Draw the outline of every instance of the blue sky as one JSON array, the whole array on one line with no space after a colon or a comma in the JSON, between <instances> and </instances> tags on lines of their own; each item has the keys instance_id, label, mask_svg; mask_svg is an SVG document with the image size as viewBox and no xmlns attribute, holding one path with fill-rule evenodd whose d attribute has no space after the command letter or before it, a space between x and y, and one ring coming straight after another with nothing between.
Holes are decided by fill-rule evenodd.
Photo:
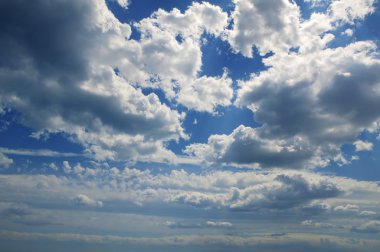
<instances>
[{"instance_id":1,"label":"blue sky","mask_svg":"<svg viewBox=\"0 0 380 252\"><path fill-rule=\"evenodd\" d=\"M380 113L379 2L375 0L260 0L182 1L134 0L38 1L1 1L0 9L0 251L136 251L378 251L380 247Z\"/></svg>"}]
</instances>

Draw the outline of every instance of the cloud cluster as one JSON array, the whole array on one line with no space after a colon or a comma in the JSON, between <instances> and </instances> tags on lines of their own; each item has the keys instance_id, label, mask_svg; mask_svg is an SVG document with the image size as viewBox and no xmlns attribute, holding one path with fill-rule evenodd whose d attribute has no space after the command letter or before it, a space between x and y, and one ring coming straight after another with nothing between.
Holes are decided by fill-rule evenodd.
<instances>
[{"instance_id":1,"label":"cloud cluster","mask_svg":"<svg viewBox=\"0 0 380 252\"><path fill-rule=\"evenodd\" d=\"M263 34L259 36L256 29L250 31L266 42L275 54L262 60L269 69L257 74L252 74L248 81L239 81L238 95L235 105L249 108L254 114L254 120L262 126L255 128L240 126L229 135L211 135L206 144L193 144L186 147L185 152L209 163L244 165L260 167L310 168L326 166L330 163L347 164L355 157L345 157L340 148L344 144L354 144L357 151L372 150L373 144L357 140L357 136L365 130L373 132L379 128L380 113L377 109L380 105L380 65L376 44L371 41L358 41L332 48L328 44L335 40L334 31L340 27L362 19L373 11L373 1L332 1L326 13L313 13L310 18L302 21L298 15L281 14L270 20L283 20L279 23L263 25L265 31L272 31L267 26L279 27L285 29L282 36L290 37L286 26L291 26L297 33L299 43L293 51L289 45L285 51L275 38L270 37L277 32L272 32L268 35ZM256 9L267 6L260 1L237 1L235 12L248 12L254 18L259 13ZM277 6L285 11L292 10L298 13L298 7L289 1L285 1ZM244 56L249 56L253 53L248 49L253 45L265 48L260 42L251 41L241 50ZM236 24L235 28L243 34L249 34ZM287 18L294 17L299 22L286 22ZM251 8L240 9L241 4L245 4ZM337 8L343 4L345 8ZM271 12L272 8L264 9ZM231 46L236 47L233 41ZM262 18L267 17L262 13ZM251 29L250 25L245 28Z\"/></svg>"},{"instance_id":2,"label":"cloud cluster","mask_svg":"<svg viewBox=\"0 0 380 252\"><path fill-rule=\"evenodd\" d=\"M198 111L213 112L218 105L223 106L230 105L233 93L231 84L232 80L228 77L226 73L221 76L199 76L202 65L202 36L205 32L213 36L219 36L227 25L228 17L220 7L212 5L206 2L200 3L195 2L182 14L177 8L169 12L160 9L152 14L150 18L145 18L135 25L141 33L141 38L136 44L139 52L136 56L143 67L143 71L153 78L153 81L140 80L139 85L146 87L159 88L163 90L167 97L187 107ZM120 67L122 77L129 79L129 70L127 65L127 68Z\"/></svg>"},{"instance_id":3,"label":"cloud cluster","mask_svg":"<svg viewBox=\"0 0 380 252\"><path fill-rule=\"evenodd\" d=\"M61 168L66 176L44 175L29 176L25 175L17 175L3 176L8 182L2 186L2 192L9 194L6 198L13 197L22 201L26 199L46 204L50 194L56 194L57 205L64 198L74 199L79 205L98 205L98 201L107 206L111 202L114 207L120 206L127 202L137 206L153 204L163 205L170 208L180 205L202 209L223 209L227 211L243 210L248 211L254 211L266 209L283 211L289 209L293 209L305 212L305 208L318 207L314 201L325 200L343 197L347 194L356 198L363 197L363 192L367 193L369 198L378 196L379 189L376 183L362 182L336 177L330 177L306 172L284 171L274 171L269 173L217 171L200 174L190 173L183 170L176 170L166 173L155 174L149 170L143 171L131 168L120 170L116 168L105 168L92 169L84 167L79 164L73 166L65 160ZM341 210L348 208L336 203L330 203L332 209ZM330 207L321 206L327 211ZM40 196L46 194L46 198ZM368 202L368 206L374 205Z\"/></svg>"},{"instance_id":4,"label":"cloud cluster","mask_svg":"<svg viewBox=\"0 0 380 252\"><path fill-rule=\"evenodd\" d=\"M280 236L263 235L259 236L258 235L245 237L239 236L215 235L208 235L204 236L196 235L181 235L161 237L133 237L113 235L106 236L96 235L89 235L74 233L34 233L7 231L0 231L0 235L8 240L29 242L34 240L53 241L60 241L60 244L67 242L85 242L85 244L92 244L97 246L110 244L124 245L123 248L116 251L123 251L126 246L146 251L176 251L178 246L190 248L184 251L201 251L209 249L213 246L218 245L221 251L229 251L231 248L238 251L285 251L317 251L352 252L357 251L376 252L380 243L376 240L361 240L344 238L331 235L311 235L300 233L289 234L284 237Z\"/></svg>"},{"instance_id":5,"label":"cloud cluster","mask_svg":"<svg viewBox=\"0 0 380 252\"><path fill-rule=\"evenodd\" d=\"M1 58L0 67L1 93L1 106L9 106L21 113L21 122L35 130L35 136L52 132L64 132L85 147L87 151L98 159L115 158L135 159L139 156L155 155L170 159L174 155L165 149L163 141L186 137L181 126L182 115L161 103L155 94L144 95L141 90L134 87L127 81L116 74L112 58L119 53L131 34L130 25L120 23L107 8L103 1L63 1L51 3L44 1L29 2L15 1L1 4ZM134 57L124 50L124 58Z\"/></svg>"}]
</instances>

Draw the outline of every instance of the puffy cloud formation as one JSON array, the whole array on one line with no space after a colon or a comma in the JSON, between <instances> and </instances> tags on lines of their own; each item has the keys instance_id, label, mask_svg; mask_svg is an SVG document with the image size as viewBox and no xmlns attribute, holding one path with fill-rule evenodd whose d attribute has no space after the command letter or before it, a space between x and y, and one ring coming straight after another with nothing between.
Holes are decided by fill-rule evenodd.
<instances>
[{"instance_id":1,"label":"puffy cloud formation","mask_svg":"<svg viewBox=\"0 0 380 252\"><path fill-rule=\"evenodd\" d=\"M249 108L254 114L254 120L262 126L255 128L240 126L229 135L211 135L207 143L187 145L185 152L201 159L208 163L231 164L244 166L265 167L304 168L324 167L333 161L339 164L347 164L353 157L345 157L339 148L344 144L354 144L357 151L371 150L373 144L357 140L357 136L365 130L373 132L379 128L380 84L380 62L378 57L376 44L371 41L355 42L331 49L328 44L334 40L333 32L344 24L353 24L373 11L373 1L332 1L329 5L326 13L312 13L310 18L302 21L298 15L278 14L270 20L280 19L284 23L276 24L261 25L265 31L271 31L270 27L283 27L283 36L292 37L286 27L290 26L297 34L299 43L293 52L288 45L284 51L281 43L277 43L277 38L272 38L277 32L270 32L270 35L261 34L247 24L246 28L269 44L275 54L262 60L269 69L257 74L252 74L248 81L239 81L239 87L235 105ZM265 5L262 1L236 1L234 28L245 36L244 28L239 28L239 12L246 12L254 17L262 14L262 18L270 17L264 10L260 12L256 9L275 5L282 10L298 12L298 7L293 3L284 0L280 5L272 4ZM250 48L255 45L260 49L266 47L253 39L241 50L244 56L251 56ZM294 17L299 22L286 22L286 18ZM345 5L344 12L339 12L339 5ZM232 39L231 46L238 48L236 42ZM251 8L239 9L244 3ZM271 12L273 8L264 9Z\"/></svg>"},{"instance_id":2,"label":"puffy cloud formation","mask_svg":"<svg viewBox=\"0 0 380 252\"><path fill-rule=\"evenodd\" d=\"M98 207L102 207L103 205L102 201L97 201L83 194L80 194L73 198L73 201L79 206L85 206Z\"/></svg>"},{"instance_id":3,"label":"puffy cloud formation","mask_svg":"<svg viewBox=\"0 0 380 252\"><path fill-rule=\"evenodd\" d=\"M2 153L0 151L0 168L7 168L11 165L13 164L13 160L9 158Z\"/></svg>"},{"instance_id":4,"label":"puffy cloud formation","mask_svg":"<svg viewBox=\"0 0 380 252\"><path fill-rule=\"evenodd\" d=\"M300 21L300 12L298 6L293 2L286 0L234 0L235 8L232 14L233 25L233 29L227 31L227 37L233 49L237 52L241 52L245 57L253 57L253 47L256 47L262 56L271 51L278 52L286 52L292 47L298 45L298 32Z\"/></svg>"},{"instance_id":5,"label":"puffy cloud formation","mask_svg":"<svg viewBox=\"0 0 380 252\"><path fill-rule=\"evenodd\" d=\"M116 208L128 202L134 205L141 206L152 204L164 205L171 208L177 205L181 205L203 209L223 209L229 211L241 210L250 211L259 211L265 209L277 210L282 211L293 208L303 212L307 212L306 208L312 212L311 208L323 208L325 212L331 207L337 211L347 209L352 206L347 203L345 207L340 204L331 201L328 205L317 201L343 197L347 194L353 197L376 197L380 191L376 183L364 182L341 178L324 176L313 173L294 171L275 171L268 173L216 171L203 174L189 173L183 170L174 170L167 173L155 174L149 170L142 171L135 169L127 168L120 170L116 168L106 169L91 169L78 164L74 166L65 161L62 166L67 175L63 177L52 175L47 176L43 175L29 176L25 175L15 176L3 176L8 182L1 187L3 193L9 193L16 199L22 195L28 195L27 200L43 202L51 200L50 194L58 193L56 198L58 202L66 197L70 198L79 191L81 196L76 197L77 202L87 203L101 201L107 205L107 201ZM16 188L20 188L17 192L11 193ZM96 195L96 200L91 200ZM36 195L35 190L40 191ZM374 203L368 203L370 207Z\"/></svg>"},{"instance_id":6,"label":"puffy cloud formation","mask_svg":"<svg viewBox=\"0 0 380 252\"><path fill-rule=\"evenodd\" d=\"M274 239L287 243L292 241L292 235L300 239L298 232L302 231L305 235L312 229L314 240L316 233L328 230L349 236L351 232L375 234L378 230L374 219L380 208L378 200L380 192L377 182L366 182L332 176L320 175L310 172L275 170L269 172L245 171L238 172L226 171L205 171L201 173L192 173L180 170L157 173L155 169L143 171L131 168L120 169L114 168L104 168L90 169L79 164L73 165L67 162L71 169L70 173L63 175L59 170L53 175L0 175L0 215L5 217L3 223L5 228L15 225L27 226L32 230L53 229L66 234L73 232L80 226L85 230L101 230L106 233L119 232L128 232L132 236L115 238L118 242L127 241L136 234L139 238L156 234L160 237L173 235L186 234L208 235L222 232L229 235L214 241L217 246L228 237L232 238L226 244L244 246L255 244L254 241L242 240L253 231L261 244L266 238L273 244ZM362 215L360 211L347 211L343 214L333 209L353 209L354 205L369 212ZM93 237L98 242L112 240L111 236ZM56 238L72 241L73 237L79 240L80 235ZM236 230L244 230L248 235L241 236ZM192 238L188 246L200 242ZM94 243L91 237L83 237L88 242ZM278 227L284 225L289 234L283 233L284 229ZM1 233L1 237L8 237L5 233ZM368 240L367 247L374 241ZM23 235L38 234L34 232ZM319 242L316 246L321 249Z\"/></svg>"},{"instance_id":7,"label":"puffy cloud formation","mask_svg":"<svg viewBox=\"0 0 380 252\"><path fill-rule=\"evenodd\" d=\"M231 85L233 81L227 77L226 73L222 76L199 76L202 65L202 54L201 50L202 42L201 38L202 34L207 33L214 36L219 36L227 25L228 15L219 7L218 7L205 2L201 3L193 3L183 14L177 9L167 12L161 9L155 12L148 18L146 18L135 24L141 33L141 40L136 45L139 49L139 55L136 56L139 60L145 72L154 79L144 80L140 80L139 85L146 87L160 88L165 92L166 96L191 109L200 111L213 112L218 105L225 106L230 105L233 93ZM125 68L121 65L121 75L129 80L129 65Z\"/></svg>"},{"instance_id":8,"label":"puffy cloud formation","mask_svg":"<svg viewBox=\"0 0 380 252\"><path fill-rule=\"evenodd\" d=\"M126 45L131 32L129 25L120 23L107 8L103 1L66 1L54 2L38 1L31 3L25 1L1 2L1 60L0 64L1 96L1 106L10 106L22 114L21 122L37 131L36 136L52 132L64 132L83 145L89 153L94 154L96 159L117 158L137 159L138 155L162 156L167 159L174 156L164 148L163 141L185 137L181 125L182 115L162 104L155 94L146 95L115 73L112 58L119 53ZM124 58L133 57L124 50ZM21 15L26 9L35 9L39 11L28 11Z\"/></svg>"},{"instance_id":9,"label":"puffy cloud formation","mask_svg":"<svg viewBox=\"0 0 380 252\"><path fill-rule=\"evenodd\" d=\"M354 143L356 151L371 151L373 149L373 145L372 143L359 140L357 141L354 142Z\"/></svg>"}]
</instances>

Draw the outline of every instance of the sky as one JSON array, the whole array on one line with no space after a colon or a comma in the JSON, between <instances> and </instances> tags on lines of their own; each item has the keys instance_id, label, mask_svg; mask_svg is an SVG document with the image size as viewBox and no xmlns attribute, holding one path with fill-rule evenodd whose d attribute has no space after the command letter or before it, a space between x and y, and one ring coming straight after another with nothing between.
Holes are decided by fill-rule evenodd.
<instances>
[{"instance_id":1,"label":"sky","mask_svg":"<svg viewBox=\"0 0 380 252\"><path fill-rule=\"evenodd\" d=\"M164 0L34 0L1 0L0 5L0 250L5 252L18 251L161 251L222 252L353 251L375 252L380 250L380 29L380 3L375 0Z\"/></svg>"}]
</instances>

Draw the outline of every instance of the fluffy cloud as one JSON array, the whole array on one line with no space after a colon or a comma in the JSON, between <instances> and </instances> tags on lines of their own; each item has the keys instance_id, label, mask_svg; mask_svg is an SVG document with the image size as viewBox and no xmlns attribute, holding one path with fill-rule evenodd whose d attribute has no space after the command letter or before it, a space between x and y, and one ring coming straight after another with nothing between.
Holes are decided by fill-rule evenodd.
<instances>
[{"instance_id":1,"label":"fluffy cloud","mask_svg":"<svg viewBox=\"0 0 380 252\"><path fill-rule=\"evenodd\" d=\"M74 203L78 205L79 206L84 206L97 207L101 207L103 206L103 202L101 201L97 201L91 198L86 195L82 194L80 194L73 198Z\"/></svg>"},{"instance_id":2,"label":"fluffy cloud","mask_svg":"<svg viewBox=\"0 0 380 252\"><path fill-rule=\"evenodd\" d=\"M233 49L237 52L241 52L245 57L253 57L253 46L257 48L262 56L271 51L278 52L286 52L292 47L297 45L298 41L298 30L300 23L300 12L298 6L293 2L286 0L234 0L235 8L232 14L233 25L233 29L227 31L227 37Z\"/></svg>"},{"instance_id":3,"label":"fluffy cloud","mask_svg":"<svg viewBox=\"0 0 380 252\"><path fill-rule=\"evenodd\" d=\"M332 0L329 7L330 15L336 20L341 21L352 24L355 21L359 19L364 19L366 16L374 11L374 6L375 0L358 0L360 1L352 0Z\"/></svg>"},{"instance_id":4,"label":"fluffy cloud","mask_svg":"<svg viewBox=\"0 0 380 252\"><path fill-rule=\"evenodd\" d=\"M174 155L165 150L163 141L186 137L181 126L182 115L162 104L156 95L152 94L146 96L124 79L115 74L115 65L111 63L113 56L128 52L127 48L133 48L133 42L127 45L131 30L129 25L120 23L107 8L103 1L63 1L52 3L37 1L32 4L27 2L18 1L1 4L1 24L3 32L0 39L1 47L0 78L2 83L1 90L1 106L10 106L22 114L22 123L36 130L35 136L52 132L64 132L83 145L89 153L99 159L110 158L119 158L136 159L138 155L144 156L149 155L163 156L171 159ZM39 11L28 11L26 15L20 16L26 8ZM124 58L130 57L133 61L133 55L124 54ZM115 57L116 64L121 57Z\"/></svg>"},{"instance_id":5,"label":"fluffy cloud","mask_svg":"<svg viewBox=\"0 0 380 252\"><path fill-rule=\"evenodd\" d=\"M268 71L257 76L253 76L251 80L241 84L238 97L237 104L247 106L254 111L255 120L263 125L258 131L261 138L278 139L289 142L299 141L298 148L307 149L301 147L310 145L321 158L334 159L338 155L340 145L354 142L357 135L364 129L372 130L376 128L380 115L376 109L369 109L378 107L380 78L378 74L380 67L380 63L372 53L377 48L370 42L358 42L345 47L333 49L327 49L308 55L289 55L278 61L269 60L273 67ZM355 142L358 147L360 142Z\"/></svg>"},{"instance_id":6,"label":"fluffy cloud","mask_svg":"<svg viewBox=\"0 0 380 252\"><path fill-rule=\"evenodd\" d=\"M373 149L373 145L372 143L359 140L354 142L356 152L357 151L371 151Z\"/></svg>"},{"instance_id":7,"label":"fluffy cloud","mask_svg":"<svg viewBox=\"0 0 380 252\"><path fill-rule=\"evenodd\" d=\"M302 139L293 139L289 141L273 139L266 139L260 136L261 131L253 128L243 126L239 126L229 135L213 135L209 137L207 144L194 144L187 146L185 152L200 159L210 163L216 162L221 163L243 165L254 165L258 167L282 167L297 168L302 167L313 158L313 164L317 165L322 162L313 148L302 142Z\"/></svg>"},{"instance_id":8,"label":"fluffy cloud","mask_svg":"<svg viewBox=\"0 0 380 252\"><path fill-rule=\"evenodd\" d=\"M300 46L294 51L281 50L281 43L276 43L276 39L259 32L247 24L246 28L258 36L266 43L274 43L267 47L273 49L275 54L262 60L269 69L257 74L252 74L249 81L239 81L239 88L235 105L250 108L254 114L254 119L261 127L255 128L240 126L228 135L211 135L207 143L187 145L185 152L206 161L207 163L230 164L244 166L261 167L310 168L327 166L331 161L341 165L349 163L354 157L346 157L339 148L344 144L354 144L357 151L371 150L372 144L357 140L357 136L364 130L377 131L380 115L377 109L380 105L380 62L378 58L376 44L370 41L361 41L329 49L329 43L334 40L333 31L346 24L362 19L373 11L373 1L332 1L325 13L313 13L310 18L301 21L298 14L277 15L270 20L282 20L280 27L284 28L283 35L291 39L293 33L286 31L287 24L295 29ZM245 11L254 18L258 15L256 8L267 6L259 1L236 1L234 22L236 31L241 30L243 35L249 33L240 28L238 14ZM265 48L260 42L251 41L245 49L239 49L246 57L251 55L250 49L252 45ZM285 1L276 6L299 13L296 4ZM337 6L343 4L347 7L339 15ZM289 17L294 17L298 22L285 22ZM237 47L233 39L231 45L236 49ZM240 9L243 4L248 6L244 9ZM271 30L265 26L265 31Z\"/></svg>"},{"instance_id":9,"label":"fluffy cloud","mask_svg":"<svg viewBox=\"0 0 380 252\"><path fill-rule=\"evenodd\" d=\"M97 169L91 169L79 165L71 166L68 162L64 162L63 167L67 167L66 177L58 177L53 175L45 176L6 176L8 183L2 186L3 193L9 193L16 199L21 196L17 192L23 192L22 198L44 202L50 199L49 194L58 194L55 198L58 202L66 198L71 198L73 194L80 194L89 195L104 203L111 202L114 208L127 202L140 206L153 203L166 206L171 208L177 205L196 207L200 209L223 209L229 211L241 210L252 211L267 209L280 211L293 208L303 212L310 212L312 208L319 208L318 212L322 213L327 211L330 207L338 209L341 204L332 202L322 204L317 201L332 199L350 195L356 199L364 196L359 192L364 192L370 197L378 196L378 186L374 183L366 182L362 183L347 179L340 179L336 177L328 177L312 173L289 171L275 171L265 174L254 172L240 172L236 173L224 171L201 174L188 173L182 170L174 170L168 173L156 174L148 170L144 171L127 168L120 170L116 168L108 169L101 168ZM371 207L374 203L369 203L366 207ZM15 187L20 189L12 193ZM36 189L39 193L35 193Z\"/></svg>"},{"instance_id":10,"label":"fluffy cloud","mask_svg":"<svg viewBox=\"0 0 380 252\"><path fill-rule=\"evenodd\" d=\"M137 56L144 71L152 77L147 81L141 80L137 84L143 87L147 87L160 88L165 92L166 96L191 109L209 112L213 112L218 105L225 106L229 105L233 93L231 85L232 81L228 78L226 73L222 77L204 76L198 76L202 66L201 37L204 32L214 36L219 36L227 24L228 16L218 7L205 2L203 3L193 3L183 14L177 9L167 12L161 9L153 13L151 17L146 18L135 24L141 33L141 38L136 44L139 49L139 55ZM129 79L129 66L123 67L122 63L120 68L122 77Z\"/></svg>"},{"instance_id":11,"label":"fluffy cloud","mask_svg":"<svg viewBox=\"0 0 380 252\"><path fill-rule=\"evenodd\" d=\"M226 73L222 76L217 78L213 77L209 77L203 76L195 80L191 85L187 85L182 88L178 95L178 102L182 104L191 109L199 111L204 111L212 113L217 106L227 106L231 104L231 100L233 96L232 84L232 80L228 78Z\"/></svg>"},{"instance_id":12,"label":"fluffy cloud","mask_svg":"<svg viewBox=\"0 0 380 252\"><path fill-rule=\"evenodd\" d=\"M9 158L2 153L0 151L0 168L7 168L11 165L13 164L13 160Z\"/></svg>"}]
</instances>

